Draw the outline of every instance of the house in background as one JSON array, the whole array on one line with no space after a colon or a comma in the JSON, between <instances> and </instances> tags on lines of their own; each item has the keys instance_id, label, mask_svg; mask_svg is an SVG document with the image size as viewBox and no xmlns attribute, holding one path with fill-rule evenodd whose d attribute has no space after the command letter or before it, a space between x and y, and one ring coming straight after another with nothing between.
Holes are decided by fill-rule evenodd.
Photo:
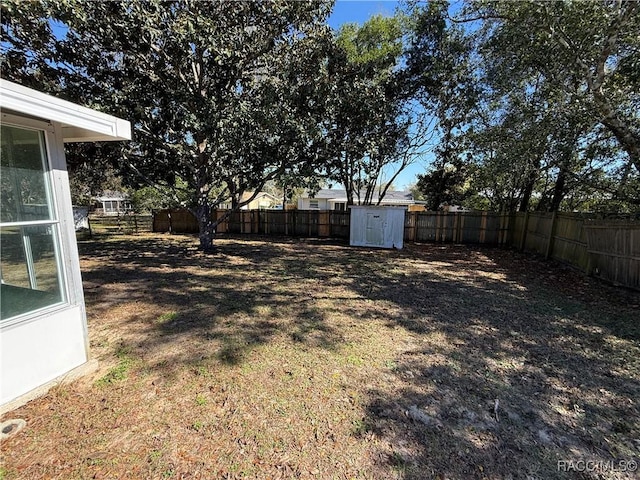
<instances>
[{"instance_id":1,"label":"house in background","mask_svg":"<svg viewBox=\"0 0 640 480\"><path fill-rule=\"evenodd\" d=\"M303 210L336 210L343 211L347 210L347 197L346 190L332 189L321 189L315 195L311 196L306 192L298 198L298 209ZM379 205L382 206L402 206L406 207L416 204L411 191L387 191ZM374 194L373 205L377 204L379 197L379 191ZM353 202L359 204L357 197Z\"/></svg>"},{"instance_id":2,"label":"house in background","mask_svg":"<svg viewBox=\"0 0 640 480\"><path fill-rule=\"evenodd\" d=\"M0 170L0 257L0 411L8 411L27 401L38 393L42 393L57 379L81 368L89 361L89 345L82 282L75 233L75 226L63 143L120 140L131 140L131 125L127 121L56 98L11 82L0 80L1 135Z\"/></svg>"},{"instance_id":3,"label":"house in background","mask_svg":"<svg viewBox=\"0 0 640 480\"><path fill-rule=\"evenodd\" d=\"M241 207L241 210L247 210L266 209L275 208L279 205L281 205L281 200L275 196L266 192L259 192L253 200L247 204ZM232 205L230 199L220 204L220 209L231 209ZM243 202L248 200L255 192L245 192L241 197L240 201Z\"/></svg>"},{"instance_id":4,"label":"house in background","mask_svg":"<svg viewBox=\"0 0 640 480\"><path fill-rule=\"evenodd\" d=\"M93 213L108 215L117 215L132 212L132 205L127 194L120 192L106 191L100 196L94 198Z\"/></svg>"}]
</instances>

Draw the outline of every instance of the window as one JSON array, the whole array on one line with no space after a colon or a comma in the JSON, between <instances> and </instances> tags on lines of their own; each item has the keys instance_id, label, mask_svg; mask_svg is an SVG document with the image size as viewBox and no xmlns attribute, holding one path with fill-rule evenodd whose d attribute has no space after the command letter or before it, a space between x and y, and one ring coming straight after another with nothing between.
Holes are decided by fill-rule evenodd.
<instances>
[{"instance_id":1,"label":"window","mask_svg":"<svg viewBox=\"0 0 640 480\"><path fill-rule=\"evenodd\" d=\"M64 296L59 257L58 225L53 202L44 135L42 131L3 125L0 134L0 284L0 319L5 320L36 310L63 302Z\"/></svg>"},{"instance_id":2,"label":"window","mask_svg":"<svg viewBox=\"0 0 640 480\"><path fill-rule=\"evenodd\" d=\"M130 201L126 200L121 200L102 200L102 213L107 214L113 214L126 213L132 211L132 205Z\"/></svg>"},{"instance_id":3,"label":"window","mask_svg":"<svg viewBox=\"0 0 640 480\"><path fill-rule=\"evenodd\" d=\"M309 208L312 209L319 209L319 201L316 199L310 199L309 202Z\"/></svg>"},{"instance_id":4,"label":"window","mask_svg":"<svg viewBox=\"0 0 640 480\"><path fill-rule=\"evenodd\" d=\"M103 209L104 213L115 213L118 211L117 206L117 201L109 200L107 200L103 202Z\"/></svg>"},{"instance_id":5,"label":"window","mask_svg":"<svg viewBox=\"0 0 640 480\"><path fill-rule=\"evenodd\" d=\"M334 210L339 211L345 211L346 209L346 203L342 202L338 202L334 204Z\"/></svg>"}]
</instances>

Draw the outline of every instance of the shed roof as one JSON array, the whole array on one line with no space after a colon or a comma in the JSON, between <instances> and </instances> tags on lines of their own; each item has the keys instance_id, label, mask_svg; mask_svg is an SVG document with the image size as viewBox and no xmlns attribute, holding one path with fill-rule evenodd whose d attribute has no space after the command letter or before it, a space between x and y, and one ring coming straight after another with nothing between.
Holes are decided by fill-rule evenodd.
<instances>
[{"instance_id":1,"label":"shed roof","mask_svg":"<svg viewBox=\"0 0 640 480\"><path fill-rule=\"evenodd\" d=\"M69 102L61 99L23 86L15 83L0 79L0 107L4 113L14 112L18 114L24 114L51 122L58 122L62 124L62 132L64 141L68 143L75 142L131 140L131 126L129 121Z\"/></svg>"}]
</instances>

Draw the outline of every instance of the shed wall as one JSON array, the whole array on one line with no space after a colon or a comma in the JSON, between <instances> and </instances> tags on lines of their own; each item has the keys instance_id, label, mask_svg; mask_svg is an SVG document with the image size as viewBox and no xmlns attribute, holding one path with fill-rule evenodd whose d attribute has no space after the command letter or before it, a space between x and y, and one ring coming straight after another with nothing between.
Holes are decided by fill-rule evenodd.
<instances>
[{"instance_id":1,"label":"shed wall","mask_svg":"<svg viewBox=\"0 0 640 480\"><path fill-rule=\"evenodd\" d=\"M355 246L361 246L381 248L394 248L403 249L404 227L404 221L405 209L396 207L351 206L350 237L350 245Z\"/></svg>"}]
</instances>

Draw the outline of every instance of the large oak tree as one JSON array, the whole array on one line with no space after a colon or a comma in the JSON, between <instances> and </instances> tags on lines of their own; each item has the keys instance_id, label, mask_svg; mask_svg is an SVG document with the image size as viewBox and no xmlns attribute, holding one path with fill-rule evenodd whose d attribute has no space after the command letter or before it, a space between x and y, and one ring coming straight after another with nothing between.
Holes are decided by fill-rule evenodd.
<instances>
[{"instance_id":1,"label":"large oak tree","mask_svg":"<svg viewBox=\"0 0 640 480\"><path fill-rule=\"evenodd\" d=\"M200 246L204 251L212 248L217 223L211 213L221 201L231 198L235 209L252 199L240 202L243 192L260 190L265 183L300 165L317 162L322 138L320 130L326 72L325 41L329 32L324 21L331 5L323 2L271 1L204 2L196 1L131 1L89 2L73 1L3 2L2 19L3 34L2 77L61 95L130 120L134 126L133 142L119 145L110 153L119 162L125 162L138 177L158 186L177 189L185 185L191 195L187 207L196 215L200 228Z\"/></svg>"}]
</instances>

